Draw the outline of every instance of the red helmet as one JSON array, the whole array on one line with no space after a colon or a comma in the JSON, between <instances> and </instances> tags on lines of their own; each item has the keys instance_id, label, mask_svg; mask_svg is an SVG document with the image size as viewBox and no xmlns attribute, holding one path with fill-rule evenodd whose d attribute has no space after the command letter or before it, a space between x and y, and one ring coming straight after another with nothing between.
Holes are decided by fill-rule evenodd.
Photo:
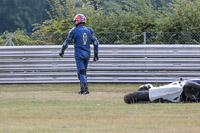
<instances>
[{"instance_id":1,"label":"red helmet","mask_svg":"<svg viewBox=\"0 0 200 133\"><path fill-rule=\"evenodd\" d=\"M86 17L82 14L77 14L74 18L73 22L74 22L75 25L77 25L81 23L86 23Z\"/></svg>"}]
</instances>

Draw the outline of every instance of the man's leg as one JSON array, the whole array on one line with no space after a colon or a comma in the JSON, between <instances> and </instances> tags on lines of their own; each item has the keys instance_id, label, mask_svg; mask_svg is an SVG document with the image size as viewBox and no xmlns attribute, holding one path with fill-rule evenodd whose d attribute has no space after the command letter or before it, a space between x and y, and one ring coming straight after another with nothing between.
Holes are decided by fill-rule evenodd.
<instances>
[{"instance_id":1,"label":"man's leg","mask_svg":"<svg viewBox=\"0 0 200 133\"><path fill-rule=\"evenodd\" d=\"M80 81L80 86L81 88L78 93L81 94L89 94L88 88L87 85L87 79L85 65L85 61L84 60L80 58L76 58L76 63L78 76Z\"/></svg>"},{"instance_id":2,"label":"man's leg","mask_svg":"<svg viewBox=\"0 0 200 133\"><path fill-rule=\"evenodd\" d=\"M84 94L89 94L89 92L87 80L87 69L89 61L89 57L88 59L84 59L85 72L86 82L85 86L85 90Z\"/></svg>"}]
</instances>

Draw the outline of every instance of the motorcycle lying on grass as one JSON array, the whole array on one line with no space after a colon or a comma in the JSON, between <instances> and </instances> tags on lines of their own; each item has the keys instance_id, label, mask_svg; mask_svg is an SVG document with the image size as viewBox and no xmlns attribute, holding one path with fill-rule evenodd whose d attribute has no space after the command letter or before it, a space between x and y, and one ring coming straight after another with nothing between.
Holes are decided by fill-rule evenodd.
<instances>
[{"instance_id":1,"label":"motorcycle lying on grass","mask_svg":"<svg viewBox=\"0 0 200 133\"><path fill-rule=\"evenodd\" d=\"M153 87L153 85L151 84L146 84L139 87L138 91L131 92L125 95L124 98L124 102L128 104L137 103L142 103L155 102L153 103L160 102L162 103L167 102L177 103L180 102L200 102L200 79L184 80L181 78L180 77L179 81L173 82L169 84L157 87Z\"/></svg>"}]
</instances>

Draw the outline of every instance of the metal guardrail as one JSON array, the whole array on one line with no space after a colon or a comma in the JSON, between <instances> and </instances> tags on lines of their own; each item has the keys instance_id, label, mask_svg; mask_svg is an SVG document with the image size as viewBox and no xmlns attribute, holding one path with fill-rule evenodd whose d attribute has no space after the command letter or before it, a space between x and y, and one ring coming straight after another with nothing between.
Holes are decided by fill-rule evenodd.
<instances>
[{"instance_id":1,"label":"metal guardrail","mask_svg":"<svg viewBox=\"0 0 200 133\"><path fill-rule=\"evenodd\" d=\"M176 81L180 77L187 79L196 78L200 77L200 45L100 45L99 50L100 61L94 62L90 61L88 69L88 82L91 83L166 83ZM65 52L64 58L61 58L58 56L61 46L0 46L0 84L19 83L78 83L78 81L74 57L74 50L72 44Z\"/></svg>"}]
</instances>

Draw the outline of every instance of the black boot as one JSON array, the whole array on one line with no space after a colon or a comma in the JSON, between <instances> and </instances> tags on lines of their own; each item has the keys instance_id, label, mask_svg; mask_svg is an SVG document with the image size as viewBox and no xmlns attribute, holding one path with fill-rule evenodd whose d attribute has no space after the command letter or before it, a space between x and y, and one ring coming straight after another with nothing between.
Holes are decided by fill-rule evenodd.
<instances>
[{"instance_id":1,"label":"black boot","mask_svg":"<svg viewBox=\"0 0 200 133\"><path fill-rule=\"evenodd\" d=\"M84 87L83 83L80 83L80 91L79 89L78 94L83 94L84 92Z\"/></svg>"},{"instance_id":2,"label":"black boot","mask_svg":"<svg viewBox=\"0 0 200 133\"><path fill-rule=\"evenodd\" d=\"M88 86L87 83L80 83L80 87L81 87L79 91L78 90L78 94L80 94L84 95L89 94Z\"/></svg>"},{"instance_id":3,"label":"black boot","mask_svg":"<svg viewBox=\"0 0 200 133\"><path fill-rule=\"evenodd\" d=\"M88 84L86 83L84 83L84 88L85 86L83 95L85 95L89 94Z\"/></svg>"}]
</instances>

